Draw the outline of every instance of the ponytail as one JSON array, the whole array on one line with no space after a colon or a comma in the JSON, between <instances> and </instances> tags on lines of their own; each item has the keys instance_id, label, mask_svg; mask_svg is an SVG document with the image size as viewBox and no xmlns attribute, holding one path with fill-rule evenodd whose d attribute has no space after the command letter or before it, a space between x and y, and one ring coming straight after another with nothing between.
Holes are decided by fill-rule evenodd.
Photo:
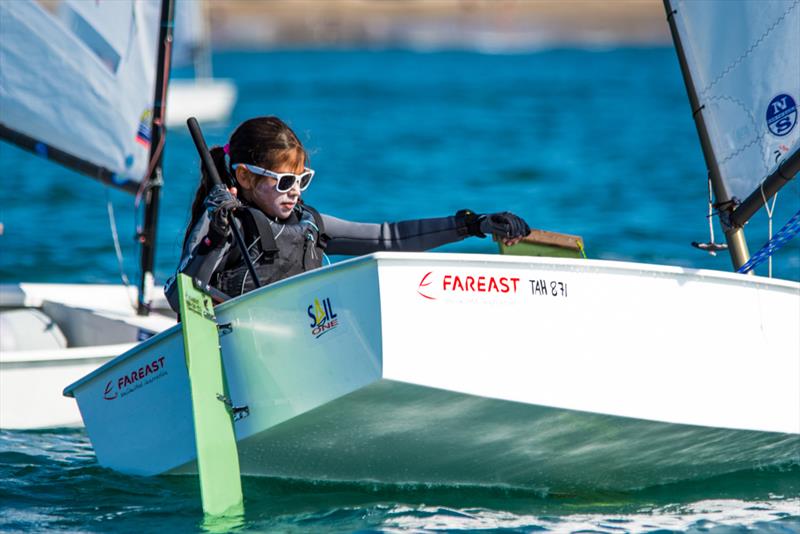
<instances>
[{"instance_id":1,"label":"ponytail","mask_svg":"<svg viewBox=\"0 0 800 534\"><path fill-rule=\"evenodd\" d=\"M186 243L193 228L200 218L204 210L204 202L206 198L213 186L210 176L209 177L201 165L201 178L192 203L191 210L191 219L184 236L183 246L185 247ZM218 173L224 184L229 187L234 183L226 164L224 149L218 145L209 150Z\"/></svg>"}]
</instances>

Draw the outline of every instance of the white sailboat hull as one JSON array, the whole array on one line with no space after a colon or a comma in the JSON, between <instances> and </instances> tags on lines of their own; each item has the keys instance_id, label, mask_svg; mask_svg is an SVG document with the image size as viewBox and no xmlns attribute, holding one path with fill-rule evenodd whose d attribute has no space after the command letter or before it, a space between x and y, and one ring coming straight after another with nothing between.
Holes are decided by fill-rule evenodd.
<instances>
[{"instance_id":1,"label":"white sailboat hull","mask_svg":"<svg viewBox=\"0 0 800 534\"><path fill-rule=\"evenodd\" d=\"M295 277L217 307L218 322L232 327L220 340L231 401L248 407L251 415L235 423L242 471L247 474L341 480L373 480L400 483L486 484L564 490L588 487L623 489L800 460L800 288L798 284L730 274L613 262L469 255L380 253ZM180 329L176 327L146 342L66 389L76 397L100 463L123 472L145 474L192 471L195 454L190 398ZM328 315L327 330L313 326L315 310Z\"/></svg>"},{"instance_id":2,"label":"white sailboat hull","mask_svg":"<svg viewBox=\"0 0 800 534\"><path fill-rule=\"evenodd\" d=\"M174 319L157 313L147 317L137 317L131 303L131 295L124 286L69 284L4 284L0 286L0 319L2 340L0 354L0 429L36 429L83 426L77 404L60 394L64 387L119 355L134 348L146 336L151 336L175 323ZM28 320L13 320L7 314L14 314L18 318L32 317L47 321L43 324ZM57 336L50 335L56 329Z\"/></svg>"},{"instance_id":3,"label":"white sailboat hull","mask_svg":"<svg viewBox=\"0 0 800 534\"><path fill-rule=\"evenodd\" d=\"M197 78L188 80L180 79L173 79L170 84L167 100L166 122L168 127L184 127L188 118L193 116L201 123L220 123L228 120L237 97L237 90L233 81L225 79L212 79Z\"/></svg>"}]
</instances>

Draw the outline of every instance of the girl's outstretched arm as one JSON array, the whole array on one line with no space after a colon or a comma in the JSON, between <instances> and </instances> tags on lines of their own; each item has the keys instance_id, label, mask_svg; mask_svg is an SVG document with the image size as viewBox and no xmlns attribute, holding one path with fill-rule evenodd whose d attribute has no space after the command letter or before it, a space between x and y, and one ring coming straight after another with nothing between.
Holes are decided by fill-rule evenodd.
<instances>
[{"instance_id":1,"label":"girl's outstretched arm","mask_svg":"<svg viewBox=\"0 0 800 534\"><path fill-rule=\"evenodd\" d=\"M510 239L515 241L528 234L530 230L524 220L508 212L488 215L479 215L467 210L461 210L455 216L410 220L390 223L386 222L380 224L351 222L323 214L324 231L328 239L326 251L330 254L359 255L380 251L423 251L461 240L469 236L485 237L486 233L492 234L501 239Z\"/></svg>"}]
</instances>

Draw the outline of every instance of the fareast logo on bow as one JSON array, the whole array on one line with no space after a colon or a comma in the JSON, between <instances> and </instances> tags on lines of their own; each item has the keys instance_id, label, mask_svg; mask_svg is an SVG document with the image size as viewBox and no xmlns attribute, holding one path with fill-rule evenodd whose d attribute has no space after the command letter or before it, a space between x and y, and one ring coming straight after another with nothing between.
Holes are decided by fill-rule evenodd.
<instances>
[{"instance_id":1,"label":"fareast logo on bow","mask_svg":"<svg viewBox=\"0 0 800 534\"><path fill-rule=\"evenodd\" d=\"M417 292L421 297L431 300L437 300L437 295L442 296L455 293L511 294L517 294L519 286L520 278L516 277L497 276L478 274L447 273L442 275L436 275L431 271L423 275L418 285Z\"/></svg>"},{"instance_id":2,"label":"fareast logo on bow","mask_svg":"<svg viewBox=\"0 0 800 534\"><path fill-rule=\"evenodd\" d=\"M119 376L114 380L109 380L106 385L103 394L103 398L110 401L127 395L167 375L165 357L161 356L155 358L151 361L146 363Z\"/></svg>"},{"instance_id":3,"label":"fareast logo on bow","mask_svg":"<svg viewBox=\"0 0 800 534\"><path fill-rule=\"evenodd\" d=\"M313 336L317 338L339 326L337 315L334 311L330 298L325 298L321 299L315 298L313 303L307 307L307 314L312 321L309 325Z\"/></svg>"}]
</instances>

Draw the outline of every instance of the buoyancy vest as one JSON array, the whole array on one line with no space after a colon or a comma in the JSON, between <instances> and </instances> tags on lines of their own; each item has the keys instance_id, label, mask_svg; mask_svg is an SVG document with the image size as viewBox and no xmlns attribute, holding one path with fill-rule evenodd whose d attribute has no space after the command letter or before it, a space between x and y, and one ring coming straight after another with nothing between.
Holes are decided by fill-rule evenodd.
<instances>
[{"instance_id":1,"label":"buoyancy vest","mask_svg":"<svg viewBox=\"0 0 800 534\"><path fill-rule=\"evenodd\" d=\"M298 204L290 217L284 222L273 222L257 208L249 207L239 210L237 218L241 223L244 240L248 245L250 255L262 286L267 285L300 273L321 267L326 239L321 216L316 210L305 204ZM233 297L243 294L255 288L252 278L238 248L234 245L223 268L215 273L211 283L221 291Z\"/></svg>"}]
</instances>

